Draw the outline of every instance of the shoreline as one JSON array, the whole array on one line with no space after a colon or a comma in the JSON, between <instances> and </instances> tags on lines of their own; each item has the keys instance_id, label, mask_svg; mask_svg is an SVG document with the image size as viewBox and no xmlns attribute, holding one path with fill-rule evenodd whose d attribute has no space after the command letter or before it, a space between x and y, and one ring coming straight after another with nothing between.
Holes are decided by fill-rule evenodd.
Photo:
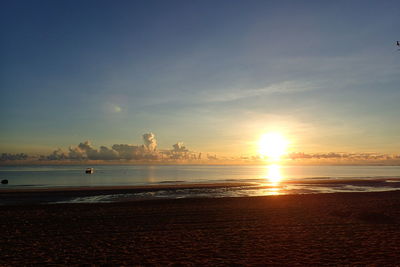
<instances>
[{"instance_id":1,"label":"shoreline","mask_svg":"<svg viewBox=\"0 0 400 267\"><path fill-rule=\"evenodd\" d=\"M248 186L255 184L252 182L233 182L229 183L170 183L166 184L144 185L133 185L99 186L65 186L44 188L20 188L0 189L0 193L14 193L55 192L77 192L81 191L85 192L122 191L140 192L150 190L176 189L185 188L183 189L200 188L218 188L225 187Z\"/></svg>"},{"instance_id":2,"label":"shoreline","mask_svg":"<svg viewBox=\"0 0 400 267\"><path fill-rule=\"evenodd\" d=\"M256 182L231 182L209 183L174 183L147 185L100 186L85 186L38 188L20 187L4 188L0 189L0 205L5 206L9 205L46 204L86 202L89 203L143 201L155 199L196 198L210 198L251 197L273 195L294 195L317 194L328 194L344 192L349 193L357 193L400 191L400 178L377 178L368 180L349 179L341 180L314 179L299 181L285 181L277 185L275 184ZM358 189L352 189L348 191L341 191L340 188L348 186L358 188L365 188L364 190ZM292 185L295 189L290 189Z\"/></svg>"},{"instance_id":3,"label":"shoreline","mask_svg":"<svg viewBox=\"0 0 400 267\"><path fill-rule=\"evenodd\" d=\"M106 265L166 265L170 264L187 265L285 265L364 265L395 266L400 259L400 191L386 192L317 194L230 198L175 199L110 203L0 206L2 231L0 238L0 248L2 255L0 262L1 266L34 265L79 265L83 264Z\"/></svg>"},{"instance_id":4,"label":"shoreline","mask_svg":"<svg viewBox=\"0 0 400 267\"><path fill-rule=\"evenodd\" d=\"M166 190L195 189L217 189L241 187L254 185L254 183L245 183L239 182L237 183L207 183L203 184L199 183L191 184L176 184L154 185L132 186L87 186L75 187L43 188L20 188L4 189L0 190L0 205L6 206L11 205L44 204L55 204L58 202L63 202L75 198L79 198L99 196L110 195L118 195L144 193L149 192ZM124 201L120 200L114 202L124 202L133 201L132 198ZM152 200L150 199L140 199L143 201Z\"/></svg>"}]
</instances>

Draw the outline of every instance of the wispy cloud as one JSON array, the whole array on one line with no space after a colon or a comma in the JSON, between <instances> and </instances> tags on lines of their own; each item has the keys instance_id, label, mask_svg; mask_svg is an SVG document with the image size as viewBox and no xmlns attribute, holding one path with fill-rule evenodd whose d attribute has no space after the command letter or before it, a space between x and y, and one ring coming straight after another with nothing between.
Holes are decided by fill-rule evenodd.
<instances>
[{"instance_id":1,"label":"wispy cloud","mask_svg":"<svg viewBox=\"0 0 400 267\"><path fill-rule=\"evenodd\" d=\"M321 87L315 83L310 82L294 81L282 81L284 82L274 83L264 87L252 89L243 88L239 89L228 89L212 91L207 91L202 93L201 99L206 102L226 102L238 100L240 99L254 97L272 94L283 94L296 93L315 90Z\"/></svg>"}]
</instances>

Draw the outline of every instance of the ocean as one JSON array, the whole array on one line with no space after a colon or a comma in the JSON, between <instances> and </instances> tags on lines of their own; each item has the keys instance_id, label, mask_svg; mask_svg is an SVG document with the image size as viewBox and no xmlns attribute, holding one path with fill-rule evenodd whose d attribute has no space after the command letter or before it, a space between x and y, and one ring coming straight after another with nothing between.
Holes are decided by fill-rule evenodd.
<instances>
[{"instance_id":1,"label":"ocean","mask_svg":"<svg viewBox=\"0 0 400 267\"><path fill-rule=\"evenodd\" d=\"M176 198L199 197L228 197L293 194L348 192L364 192L396 190L400 189L400 166L283 166L271 164L273 165L247 166L213 165L100 165L94 166L72 165L30 166L0 166L0 180L6 179L10 182L5 185L0 185L0 191L6 189L49 188L119 186L155 186L153 190L120 196L110 195L69 200L73 202L107 202L123 198ZM192 184L222 184L224 183L249 183L247 185L212 188L176 188L157 190L157 185L167 185L182 184L190 186ZM86 167L94 167L94 174L85 173Z\"/></svg>"}]
</instances>

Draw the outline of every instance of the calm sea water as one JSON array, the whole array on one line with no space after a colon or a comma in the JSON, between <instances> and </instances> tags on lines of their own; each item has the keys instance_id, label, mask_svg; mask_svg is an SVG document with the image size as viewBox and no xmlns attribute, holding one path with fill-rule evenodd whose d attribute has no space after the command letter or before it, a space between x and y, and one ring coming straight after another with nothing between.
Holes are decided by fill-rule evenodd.
<instances>
[{"instance_id":1,"label":"calm sea water","mask_svg":"<svg viewBox=\"0 0 400 267\"><path fill-rule=\"evenodd\" d=\"M21 188L44 188L94 186L128 186L171 184L214 183L250 182L251 186L243 186L230 188L208 189L200 189L158 190L138 194L136 197L143 198L150 198L165 197L169 198L192 197L212 197L265 195L311 193L322 193L350 191L354 192L396 190L400 188L400 166L282 166L276 165L254 166L176 165L169 166L157 165L152 166L144 165L107 165L95 166L94 174L85 174L85 166L64 166L6 166L0 167L0 179L9 179L9 185L0 185L0 189ZM96 201L108 201L116 196L100 196Z\"/></svg>"}]
</instances>

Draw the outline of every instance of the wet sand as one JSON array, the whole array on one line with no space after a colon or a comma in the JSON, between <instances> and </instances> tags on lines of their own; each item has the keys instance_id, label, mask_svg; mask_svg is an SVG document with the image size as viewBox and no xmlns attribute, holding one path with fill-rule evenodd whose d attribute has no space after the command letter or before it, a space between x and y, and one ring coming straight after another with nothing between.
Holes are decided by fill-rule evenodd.
<instances>
[{"instance_id":1,"label":"wet sand","mask_svg":"<svg viewBox=\"0 0 400 267\"><path fill-rule=\"evenodd\" d=\"M400 190L400 178L353 179L329 179L315 178L315 179L283 181L278 185L258 182L234 182L212 183L179 183L181 182L149 185L121 186L94 186L60 187L35 187L13 186L4 186L0 187L0 205L39 204L61 202L74 202L74 199L81 198L94 197L86 202L96 201L95 198L105 196L113 196L102 202L138 200L159 198L159 195L152 197L153 193L165 192L164 198L195 197L195 193L189 197L190 193L180 195L176 193L183 190L204 190L203 197L208 194L212 198L211 190L220 189L231 192L243 190L252 190L254 191L241 194L225 194L224 197L242 196L255 196L260 189L259 194L284 195L293 194L316 193L326 193L341 192L338 190L348 187L347 190L355 192L360 191L387 191ZM140 193L151 193L146 197L139 197ZM274 189L270 191L264 192L263 189ZM294 185L298 187L291 188L287 188Z\"/></svg>"},{"instance_id":2,"label":"wet sand","mask_svg":"<svg viewBox=\"0 0 400 267\"><path fill-rule=\"evenodd\" d=\"M209 184L205 183L203 184L169 184L159 185L137 186L101 186L79 187L40 188L6 188L0 190L0 205L36 204L41 204L59 202L68 201L75 198L94 196L111 195L131 194L155 191L164 190L195 189L206 189L229 188L254 185L251 183L215 183Z\"/></svg>"},{"instance_id":3,"label":"wet sand","mask_svg":"<svg viewBox=\"0 0 400 267\"><path fill-rule=\"evenodd\" d=\"M0 205L0 238L0 266L51 265L80 265L84 264L105 265L165 265L172 264L195 265L260 265L264 264L292 266L299 265L361 265L392 266L400 264L400 190L391 192L316 194L238 198L155 200L98 204Z\"/></svg>"}]
</instances>

